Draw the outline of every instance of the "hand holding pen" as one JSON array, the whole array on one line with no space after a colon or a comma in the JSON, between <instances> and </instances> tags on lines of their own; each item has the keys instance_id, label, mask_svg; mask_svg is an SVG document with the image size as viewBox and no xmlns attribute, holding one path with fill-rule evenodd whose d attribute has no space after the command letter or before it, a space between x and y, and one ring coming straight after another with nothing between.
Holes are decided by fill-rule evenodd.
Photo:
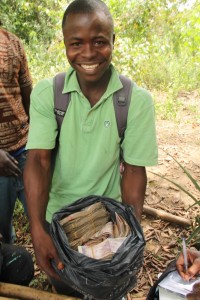
<instances>
[{"instance_id":1,"label":"hand holding pen","mask_svg":"<svg viewBox=\"0 0 200 300\"><path fill-rule=\"evenodd\" d=\"M200 275L200 251L198 251L194 248L188 249L185 249L185 251L183 246L183 251L178 258L176 264L177 269L180 275L183 279L187 281L191 279L197 277L195 276Z\"/></svg>"}]
</instances>

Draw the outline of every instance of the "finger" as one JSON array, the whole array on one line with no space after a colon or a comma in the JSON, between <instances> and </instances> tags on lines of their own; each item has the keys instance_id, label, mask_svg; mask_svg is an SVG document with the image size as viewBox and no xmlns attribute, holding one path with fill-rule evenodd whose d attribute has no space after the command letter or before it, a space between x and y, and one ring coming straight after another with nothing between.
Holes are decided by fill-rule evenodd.
<instances>
[{"instance_id":1,"label":"finger","mask_svg":"<svg viewBox=\"0 0 200 300\"><path fill-rule=\"evenodd\" d=\"M190 275L186 273L183 271L184 272L180 272L179 274L182 278L183 280L188 281L190 280Z\"/></svg>"},{"instance_id":2,"label":"finger","mask_svg":"<svg viewBox=\"0 0 200 300\"><path fill-rule=\"evenodd\" d=\"M7 168L10 174L16 176L22 175L21 174L22 172L21 171L17 165L10 161L10 163Z\"/></svg>"},{"instance_id":3,"label":"finger","mask_svg":"<svg viewBox=\"0 0 200 300\"><path fill-rule=\"evenodd\" d=\"M179 273L184 273L185 269L184 265L180 264L177 264L176 267Z\"/></svg>"},{"instance_id":4,"label":"finger","mask_svg":"<svg viewBox=\"0 0 200 300\"><path fill-rule=\"evenodd\" d=\"M50 261L49 266L46 272L48 276L52 277L58 280L60 280L60 279L59 275L58 275L53 267L52 262L51 263Z\"/></svg>"},{"instance_id":5,"label":"finger","mask_svg":"<svg viewBox=\"0 0 200 300\"><path fill-rule=\"evenodd\" d=\"M52 260L50 259L46 261L45 262L40 264L38 261L39 268L45 272L49 277L53 277L59 279L59 276L54 269L52 264Z\"/></svg>"},{"instance_id":6,"label":"finger","mask_svg":"<svg viewBox=\"0 0 200 300\"><path fill-rule=\"evenodd\" d=\"M4 176L12 176L19 177L17 176L21 175L21 171L19 169L15 169L8 167L4 169Z\"/></svg>"},{"instance_id":7,"label":"finger","mask_svg":"<svg viewBox=\"0 0 200 300\"><path fill-rule=\"evenodd\" d=\"M63 270L65 266L64 265L60 260L57 264L57 269L59 270Z\"/></svg>"},{"instance_id":8,"label":"finger","mask_svg":"<svg viewBox=\"0 0 200 300\"><path fill-rule=\"evenodd\" d=\"M18 165L19 164L17 160L12 156L8 153L7 154L8 158L15 164Z\"/></svg>"},{"instance_id":9,"label":"finger","mask_svg":"<svg viewBox=\"0 0 200 300\"><path fill-rule=\"evenodd\" d=\"M184 259L182 253L178 258L176 262L176 267L180 275L183 276L181 275L186 272L183 271L185 271L184 264Z\"/></svg>"},{"instance_id":10,"label":"finger","mask_svg":"<svg viewBox=\"0 0 200 300\"><path fill-rule=\"evenodd\" d=\"M187 271L187 275L189 276L189 280L190 279L198 275L199 273L199 265L194 263Z\"/></svg>"},{"instance_id":11,"label":"finger","mask_svg":"<svg viewBox=\"0 0 200 300\"><path fill-rule=\"evenodd\" d=\"M184 258L182 253L181 253L178 258L176 262L177 267L179 265L183 265L184 263Z\"/></svg>"}]
</instances>

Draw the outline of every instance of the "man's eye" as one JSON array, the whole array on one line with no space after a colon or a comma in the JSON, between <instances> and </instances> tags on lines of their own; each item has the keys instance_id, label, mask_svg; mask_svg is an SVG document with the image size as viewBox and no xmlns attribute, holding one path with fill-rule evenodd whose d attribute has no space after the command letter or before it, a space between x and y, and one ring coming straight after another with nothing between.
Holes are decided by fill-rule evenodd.
<instances>
[{"instance_id":1,"label":"man's eye","mask_svg":"<svg viewBox=\"0 0 200 300\"><path fill-rule=\"evenodd\" d=\"M75 42L70 45L74 47L78 47L82 44L79 42Z\"/></svg>"},{"instance_id":2,"label":"man's eye","mask_svg":"<svg viewBox=\"0 0 200 300\"><path fill-rule=\"evenodd\" d=\"M103 41L95 41L95 45L100 46L105 44L105 42Z\"/></svg>"}]
</instances>

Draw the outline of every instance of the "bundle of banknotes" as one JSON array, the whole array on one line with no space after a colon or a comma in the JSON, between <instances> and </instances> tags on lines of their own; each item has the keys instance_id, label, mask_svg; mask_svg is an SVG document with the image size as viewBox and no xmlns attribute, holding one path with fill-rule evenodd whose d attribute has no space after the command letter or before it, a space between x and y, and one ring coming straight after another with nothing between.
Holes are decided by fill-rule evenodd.
<instances>
[{"instance_id":1,"label":"bundle of banknotes","mask_svg":"<svg viewBox=\"0 0 200 300\"><path fill-rule=\"evenodd\" d=\"M114 254L118 249L130 233L130 228L126 221L120 215L115 212L115 222L111 221L110 213L106 209L103 203L97 202L80 211L72 214L59 221L64 230L67 236L69 243L72 248L89 257L97 259L111 259Z\"/></svg>"}]
</instances>

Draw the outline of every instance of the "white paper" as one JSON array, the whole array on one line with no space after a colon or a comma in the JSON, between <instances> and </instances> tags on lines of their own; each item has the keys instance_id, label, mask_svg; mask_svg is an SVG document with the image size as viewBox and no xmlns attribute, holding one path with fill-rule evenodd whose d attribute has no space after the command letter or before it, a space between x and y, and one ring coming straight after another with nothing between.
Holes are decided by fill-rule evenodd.
<instances>
[{"instance_id":1,"label":"white paper","mask_svg":"<svg viewBox=\"0 0 200 300\"><path fill-rule=\"evenodd\" d=\"M193 287L196 282L200 282L200 277L197 278L189 281L188 282L182 279L180 275L179 275L177 271L176 271L169 273L159 284L159 286L168 290L185 296L193 290Z\"/></svg>"}]
</instances>

